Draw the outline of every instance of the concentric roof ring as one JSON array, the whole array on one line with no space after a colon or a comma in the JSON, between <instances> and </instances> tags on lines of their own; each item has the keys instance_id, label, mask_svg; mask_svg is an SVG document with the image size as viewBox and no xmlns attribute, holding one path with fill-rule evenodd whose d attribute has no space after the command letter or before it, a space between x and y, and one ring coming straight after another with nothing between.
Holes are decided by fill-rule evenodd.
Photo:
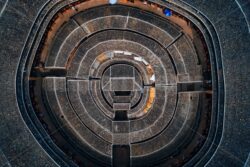
<instances>
[{"instance_id":1,"label":"concentric roof ring","mask_svg":"<svg viewBox=\"0 0 250 167\"><path fill-rule=\"evenodd\" d=\"M39 53L33 63L33 67L32 77L42 74L44 82L44 93L47 94L44 98L48 98L47 102L48 113L52 112L57 121L59 127L66 120L67 125L61 132L71 138L69 134L73 134L73 140L68 141L74 147L78 145L80 149L88 158L86 150L91 150L89 162L94 162L91 160L97 153L100 157L96 159L109 164L111 155L112 145L127 144L131 150L130 154L133 165L142 163L141 157L152 165L163 159L168 161L167 157L171 155L174 147L185 148L192 140L193 130L198 130L199 119L200 111L199 107L200 99L199 91L203 91L198 87L203 81L201 70L203 64L198 62L199 56L195 53L193 45L187 34L179 31L181 28L168 21L164 22L159 18L159 22L155 24L149 23L146 16L142 18L137 13L136 9L125 7L120 8L123 10L129 9L131 16L127 17L117 15L118 12L114 6L106 10L112 13L105 17L101 17L84 21L83 12L75 16L63 25L52 39L50 49L44 49L39 56ZM92 96L88 96L90 87L88 82L98 82L99 78L90 76L91 72L88 71L95 60L95 56L108 51L115 51L130 52L126 47L130 49L138 55L147 55L149 59L138 56L137 59L151 66L155 75L153 81L146 86L154 88L153 94L149 93L155 97L153 108L146 116L138 119L118 121L112 121L96 109L91 97ZM118 95L124 95L120 89L119 84L115 84L115 90ZM115 104L115 108L124 110L130 108ZM145 53L134 46L146 46ZM124 80L115 79L113 82L124 84ZM158 115L152 110L162 110ZM121 25L125 21L125 30ZM72 110L74 115L70 115L70 110ZM71 122L76 119L81 122ZM80 95L84 100L79 101ZM162 29L158 27L167 27L167 29ZM160 154L165 156L156 158ZM147 103L152 104L152 99ZM113 36L109 39L111 32ZM86 11L86 18L89 16ZM192 84L193 88L187 85ZM156 56L152 60L152 55ZM193 61L189 61L192 56ZM35 85L40 83L35 81ZM124 42L120 40L125 38ZM53 74L53 71L59 72ZM64 33L65 39L62 38ZM104 8L100 7L100 11ZM55 50L59 50L58 54ZM185 142L181 140L185 138ZM144 29L140 28L143 25ZM42 70L45 70L44 75ZM160 106L165 109L160 109ZM103 25L99 27L96 25ZM105 147L98 147L101 145ZM107 156L102 158L103 155Z\"/></svg>"}]
</instances>

